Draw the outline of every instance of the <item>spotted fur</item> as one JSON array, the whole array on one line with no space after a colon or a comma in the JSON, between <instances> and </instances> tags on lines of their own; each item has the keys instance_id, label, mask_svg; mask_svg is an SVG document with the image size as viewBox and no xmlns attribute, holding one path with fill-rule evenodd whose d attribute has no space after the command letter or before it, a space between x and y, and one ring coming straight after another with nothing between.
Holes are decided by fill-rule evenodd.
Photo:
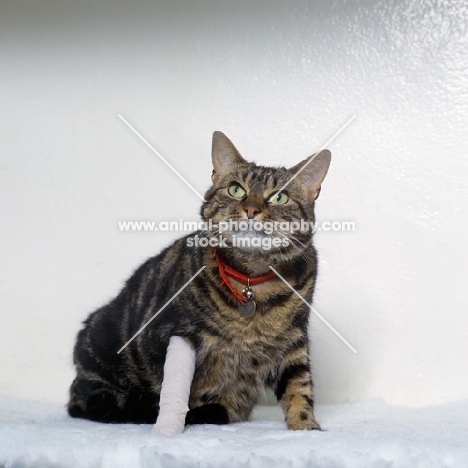
<instances>
[{"instance_id":1,"label":"spotted fur","mask_svg":"<svg viewBox=\"0 0 468 468\"><path fill-rule=\"evenodd\" d=\"M196 236L216 237L220 234L215 230L194 233L180 239L138 268L116 298L90 315L78 335L74 353L77 375L71 387L68 411L71 416L106 422L154 423L157 417L165 354L171 335L179 335L190 341L196 350L196 367L190 395L186 424L207 423L221 424L247 420L260 395L268 387L275 392L290 429L320 429L313 412L314 398L310 368L308 335L309 307L277 277L253 287L257 309L252 317L244 317L239 314L235 297L221 282L218 267L211 248L191 247L187 243ZM330 161L330 153L324 150L310 163L310 158L290 169L265 167L246 162L227 138L216 131L213 137L213 186L207 191L201 211L202 219L216 223L229 220L281 221L314 220L314 204ZM227 265L252 277L267 274L272 265L307 302L311 304L317 273L317 258L311 231L297 230L293 233L284 230L270 234L248 232L253 236L287 239L290 245L267 250L260 248L232 248L232 238L243 233L233 231L222 233L228 245L217 251ZM203 266L207 267L119 355L117 351ZM285 205L272 205L269 200L307 161L307 165L285 190L290 199ZM240 185L246 192L242 199L235 198L227 191L233 183ZM240 292L245 286L231 278L231 285Z\"/></svg>"}]
</instances>

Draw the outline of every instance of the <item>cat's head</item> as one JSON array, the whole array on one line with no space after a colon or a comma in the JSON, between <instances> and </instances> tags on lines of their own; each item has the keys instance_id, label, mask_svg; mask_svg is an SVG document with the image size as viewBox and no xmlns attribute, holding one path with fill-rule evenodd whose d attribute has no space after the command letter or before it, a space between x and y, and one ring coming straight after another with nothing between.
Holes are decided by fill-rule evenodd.
<instances>
[{"instance_id":1,"label":"cat's head","mask_svg":"<svg viewBox=\"0 0 468 468\"><path fill-rule=\"evenodd\" d=\"M314 203L320 193L321 185L327 173L331 158L331 153L327 149L310 156L290 169L260 166L248 162L243 158L230 140L221 132L213 133L212 152L213 169L212 178L213 186L206 192L201 211L204 221L210 220L219 230L214 229L209 235L212 237L221 235L228 246L248 250L278 250L285 252L292 250L299 251L310 242L313 233L310 224L314 222Z\"/></svg>"}]
</instances>

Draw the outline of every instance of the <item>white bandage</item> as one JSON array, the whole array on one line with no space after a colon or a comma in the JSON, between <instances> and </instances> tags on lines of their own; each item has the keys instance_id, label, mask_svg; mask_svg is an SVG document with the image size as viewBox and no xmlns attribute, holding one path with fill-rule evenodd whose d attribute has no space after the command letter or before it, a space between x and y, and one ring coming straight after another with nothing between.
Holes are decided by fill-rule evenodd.
<instances>
[{"instance_id":1,"label":"white bandage","mask_svg":"<svg viewBox=\"0 0 468 468\"><path fill-rule=\"evenodd\" d=\"M185 419L189 408L188 405L190 390L195 368L195 351L187 340L178 336L172 336L169 341L164 368L164 376L160 396L160 408L158 417L156 423L152 429L152 433L164 435L176 435L183 432L185 425Z\"/></svg>"}]
</instances>

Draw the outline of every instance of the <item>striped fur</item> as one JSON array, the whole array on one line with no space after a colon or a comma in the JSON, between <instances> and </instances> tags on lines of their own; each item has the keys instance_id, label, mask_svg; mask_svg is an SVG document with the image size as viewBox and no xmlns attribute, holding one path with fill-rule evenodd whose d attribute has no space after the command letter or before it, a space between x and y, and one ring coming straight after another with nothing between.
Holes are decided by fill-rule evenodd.
<instances>
[{"instance_id":1,"label":"striped fur","mask_svg":"<svg viewBox=\"0 0 468 468\"><path fill-rule=\"evenodd\" d=\"M77 375L71 387L68 407L69 415L104 422L154 423L157 418L165 355L170 336L177 335L187 338L196 349L196 367L190 395L187 423L223 423L245 421L265 388L273 389L284 412L289 429L320 429L313 415L313 390L311 377L307 334L309 309L278 277L253 287L258 310L250 317L242 317L237 310L237 302L230 291L221 284L216 261L210 248L188 247L187 240L195 236L217 236L217 231L193 233L177 241L138 268L116 298L90 315L78 335L74 356ZM268 202L269 197L293 176L305 161L291 169L263 167L245 161L226 137L216 131L213 141L213 185L206 194L201 213L204 220L220 221L246 219L249 207L256 206L255 221L274 221L314 220L314 202L329 164L329 152L322 153L290 183L286 191L290 199L286 205L273 205ZM224 262L237 270L253 277L268 273L270 265L281 270L281 275L310 303L312 299L317 272L317 258L310 231L285 232L277 235L290 241L290 246L266 250L259 248L231 248L230 243L236 232L225 233L229 247L217 249ZM180 293L120 355L116 353L202 266L206 266L202 273ZM234 182L246 189L246 196L240 200L229 195L228 188ZM243 285L232 279L230 284L241 292Z\"/></svg>"}]
</instances>

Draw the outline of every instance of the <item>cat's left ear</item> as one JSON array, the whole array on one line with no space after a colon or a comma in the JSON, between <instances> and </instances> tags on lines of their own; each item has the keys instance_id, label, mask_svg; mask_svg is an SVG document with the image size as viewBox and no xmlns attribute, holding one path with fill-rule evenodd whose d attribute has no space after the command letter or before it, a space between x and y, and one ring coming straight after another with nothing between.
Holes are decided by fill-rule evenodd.
<instances>
[{"instance_id":1,"label":"cat's left ear","mask_svg":"<svg viewBox=\"0 0 468 468\"><path fill-rule=\"evenodd\" d=\"M316 154L310 156L306 159L288 170L293 174L299 173L296 178L306 186L308 194L312 201L318 198L321 189L321 185L328 171L331 160L331 152L325 149Z\"/></svg>"},{"instance_id":2,"label":"cat's left ear","mask_svg":"<svg viewBox=\"0 0 468 468\"><path fill-rule=\"evenodd\" d=\"M212 180L214 182L226 171L234 165L239 164L248 164L246 160L242 157L234 145L225 134L219 131L215 131L213 134L212 145L212 161L213 165Z\"/></svg>"}]
</instances>

